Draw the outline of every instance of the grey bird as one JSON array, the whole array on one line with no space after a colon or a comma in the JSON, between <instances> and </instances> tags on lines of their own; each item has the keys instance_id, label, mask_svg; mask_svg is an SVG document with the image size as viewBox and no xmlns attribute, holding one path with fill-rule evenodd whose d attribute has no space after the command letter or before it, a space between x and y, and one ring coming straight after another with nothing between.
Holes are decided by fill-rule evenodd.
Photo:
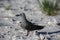
<instances>
[{"instance_id":1,"label":"grey bird","mask_svg":"<svg viewBox=\"0 0 60 40\"><path fill-rule=\"evenodd\" d=\"M39 30L43 29L45 26L39 25L37 25L31 22L26 19L26 15L24 13L20 13L22 14L18 15L22 17L23 21L21 24L21 26L22 28L27 30L27 35L25 36L28 36L30 31Z\"/></svg>"}]
</instances>

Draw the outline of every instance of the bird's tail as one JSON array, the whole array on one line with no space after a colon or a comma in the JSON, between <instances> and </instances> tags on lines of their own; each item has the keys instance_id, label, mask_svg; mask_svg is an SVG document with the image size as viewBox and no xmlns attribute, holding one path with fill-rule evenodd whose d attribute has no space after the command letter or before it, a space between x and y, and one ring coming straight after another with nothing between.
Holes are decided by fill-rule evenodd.
<instances>
[{"instance_id":1,"label":"bird's tail","mask_svg":"<svg viewBox=\"0 0 60 40\"><path fill-rule=\"evenodd\" d=\"M31 25L33 26L28 27L28 30L40 30L44 28L46 26L43 26L39 25L41 26L35 25Z\"/></svg>"}]
</instances>

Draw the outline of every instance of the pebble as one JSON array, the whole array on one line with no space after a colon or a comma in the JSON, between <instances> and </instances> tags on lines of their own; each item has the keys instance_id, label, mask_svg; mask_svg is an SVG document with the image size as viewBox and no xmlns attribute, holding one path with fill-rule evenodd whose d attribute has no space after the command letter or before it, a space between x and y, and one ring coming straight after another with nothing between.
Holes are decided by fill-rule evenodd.
<instances>
[{"instance_id":1,"label":"pebble","mask_svg":"<svg viewBox=\"0 0 60 40\"><path fill-rule=\"evenodd\" d=\"M21 21L20 23L22 23Z\"/></svg>"},{"instance_id":2,"label":"pebble","mask_svg":"<svg viewBox=\"0 0 60 40\"><path fill-rule=\"evenodd\" d=\"M11 29L13 28L11 27L10 27Z\"/></svg>"},{"instance_id":3,"label":"pebble","mask_svg":"<svg viewBox=\"0 0 60 40\"><path fill-rule=\"evenodd\" d=\"M24 10L24 11L28 11L29 10L25 5Z\"/></svg>"},{"instance_id":4,"label":"pebble","mask_svg":"<svg viewBox=\"0 0 60 40\"><path fill-rule=\"evenodd\" d=\"M14 19L12 19L12 21L17 21Z\"/></svg>"},{"instance_id":5,"label":"pebble","mask_svg":"<svg viewBox=\"0 0 60 40\"><path fill-rule=\"evenodd\" d=\"M60 26L60 23L58 23L56 24Z\"/></svg>"},{"instance_id":6,"label":"pebble","mask_svg":"<svg viewBox=\"0 0 60 40\"><path fill-rule=\"evenodd\" d=\"M28 9L26 8L24 8L24 11L28 11Z\"/></svg>"},{"instance_id":7,"label":"pebble","mask_svg":"<svg viewBox=\"0 0 60 40\"><path fill-rule=\"evenodd\" d=\"M6 35L6 33L3 34Z\"/></svg>"},{"instance_id":8,"label":"pebble","mask_svg":"<svg viewBox=\"0 0 60 40\"><path fill-rule=\"evenodd\" d=\"M21 15L19 14L16 15L17 17Z\"/></svg>"},{"instance_id":9,"label":"pebble","mask_svg":"<svg viewBox=\"0 0 60 40\"><path fill-rule=\"evenodd\" d=\"M15 31L18 31L20 29L16 28L15 27Z\"/></svg>"},{"instance_id":10,"label":"pebble","mask_svg":"<svg viewBox=\"0 0 60 40\"><path fill-rule=\"evenodd\" d=\"M3 34L2 37L3 38L5 38Z\"/></svg>"},{"instance_id":11,"label":"pebble","mask_svg":"<svg viewBox=\"0 0 60 40\"><path fill-rule=\"evenodd\" d=\"M23 9L21 6L20 9Z\"/></svg>"},{"instance_id":12,"label":"pebble","mask_svg":"<svg viewBox=\"0 0 60 40\"><path fill-rule=\"evenodd\" d=\"M0 33L0 38L5 38L3 34L2 36Z\"/></svg>"}]
</instances>

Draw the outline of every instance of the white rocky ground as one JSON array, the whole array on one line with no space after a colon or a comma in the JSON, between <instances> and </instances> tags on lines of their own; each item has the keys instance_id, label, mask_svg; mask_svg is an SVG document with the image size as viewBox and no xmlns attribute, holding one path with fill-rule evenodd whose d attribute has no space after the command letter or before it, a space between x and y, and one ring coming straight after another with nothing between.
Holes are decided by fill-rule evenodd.
<instances>
[{"instance_id":1,"label":"white rocky ground","mask_svg":"<svg viewBox=\"0 0 60 40\"><path fill-rule=\"evenodd\" d=\"M37 40L41 39L44 40L42 39L47 40L60 40L60 26L56 25L56 24L60 22L60 12L57 12L59 13L55 16L48 16L44 14L39 10L39 6L38 5L37 0L0 0L0 40ZM28 20L31 21L31 22L36 24L37 25L45 25L46 27L44 29L40 30L36 30L31 32L28 37L26 35L25 37L26 33L26 30L25 30L20 27L20 23L18 22L22 22L22 18L14 16L17 14L22 14L20 13L25 13ZM7 8L10 10L6 10ZM13 20L14 18L14 22ZM9 7L10 8L8 8L8 7Z\"/></svg>"}]
</instances>

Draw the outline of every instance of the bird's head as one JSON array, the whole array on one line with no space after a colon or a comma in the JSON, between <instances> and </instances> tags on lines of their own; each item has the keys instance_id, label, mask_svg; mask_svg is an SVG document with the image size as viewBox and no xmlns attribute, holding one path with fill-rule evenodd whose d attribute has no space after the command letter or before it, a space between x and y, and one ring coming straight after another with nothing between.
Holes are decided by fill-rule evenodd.
<instances>
[{"instance_id":1,"label":"bird's head","mask_svg":"<svg viewBox=\"0 0 60 40\"><path fill-rule=\"evenodd\" d=\"M20 13L22 14L16 15L19 16L25 16L25 13Z\"/></svg>"}]
</instances>

